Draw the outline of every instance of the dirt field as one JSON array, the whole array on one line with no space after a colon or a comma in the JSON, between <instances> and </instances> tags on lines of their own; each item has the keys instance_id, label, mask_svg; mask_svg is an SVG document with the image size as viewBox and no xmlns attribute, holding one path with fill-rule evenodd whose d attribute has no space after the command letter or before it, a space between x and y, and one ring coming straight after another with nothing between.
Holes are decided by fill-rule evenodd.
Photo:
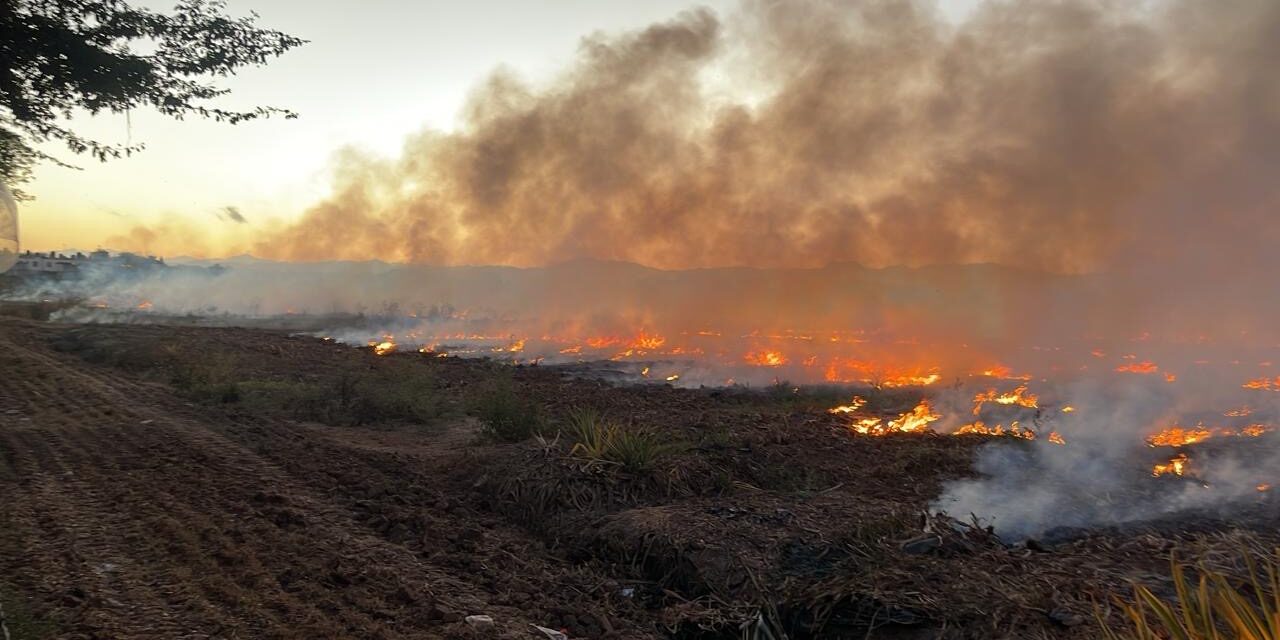
<instances>
[{"instance_id":1,"label":"dirt field","mask_svg":"<svg viewBox=\"0 0 1280 640\"><path fill-rule=\"evenodd\" d=\"M519 368L412 353L377 356L370 351L264 330L151 326L76 326L0 317L0 598L7 628L15 638L547 638L534 624L584 638L1086 638L1098 636L1096 612L1118 624L1105 605L1135 578L1161 589L1171 550L1230 566L1241 545L1263 550L1280 544L1275 504L1265 504L1246 521L1201 520L1068 535L1053 544L1005 546L984 532L926 522L922 513L945 479L966 475L979 437L857 437L824 410L834 398L803 394L611 386L547 368ZM649 438L636 464L615 464L586 456L563 426L572 409L591 407ZM536 435L500 439L486 427L498 414L529 420ZM472 615L491 616L492 625L467 622ZM915 398L885 396L884 407Z\"/></svg>"}]
</instances>

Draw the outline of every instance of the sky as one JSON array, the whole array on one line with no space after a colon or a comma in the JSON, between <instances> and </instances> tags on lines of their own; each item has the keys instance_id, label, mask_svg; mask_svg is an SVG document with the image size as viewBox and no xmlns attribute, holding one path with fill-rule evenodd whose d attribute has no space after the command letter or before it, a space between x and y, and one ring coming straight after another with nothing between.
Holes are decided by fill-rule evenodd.
<instances>
[{"instance_id":1,"label":"sky","mask_svg":"<svg viewBox=\"0 0 1280 640\"><path fill-rule=\"evenodd\" d=\"M248 69L223 83L233 92L224 104L243 107L267 105L289 108L301 114L297 120L268 119L231 126L195 119L176 121L149 111L75 118L71 123L80 133L107 142L145 144L146 150L132 157L103 163L50 146L46 149L82 168L78 171L46 164L37 168L34 181L23 188L37 199L22 205L23 246L35 250L101 248L134 227L172 225L201 236L196 246L245 246L248 235L293 221L309 206L329 196L334 153L349 146L387 156L397 155L408 135L424 129L451 130L469 93L496 68L506 68L531 81L549 77L571 62L582 38L599 31L608 34L639 28L696 7L707 7L721 15L732 9L731 0L656 0L644 3L592 0L439 2L374 0L358 3L336 0L229 0L230 14L259 13L261 26L282 30L311 41L263 67ZM976 0L943 1L943 12L958 16L969 10ZM248 223L231 223L218 216L227 207L234 207ZM162 9L168 2L143 2Z\"/></svg>"}]
</instances>

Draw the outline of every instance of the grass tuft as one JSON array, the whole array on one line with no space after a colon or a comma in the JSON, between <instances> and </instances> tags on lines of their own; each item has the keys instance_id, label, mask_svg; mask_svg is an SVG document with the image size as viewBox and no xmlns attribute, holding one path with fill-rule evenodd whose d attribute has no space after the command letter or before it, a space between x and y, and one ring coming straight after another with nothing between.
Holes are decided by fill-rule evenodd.
<instances>
[{"instance_id":1,"label":"grass tuft","mask_svg":"<svg viewBox=\"0 0 1280 640\"><path fill-rule=\"evenodd\" d=\"M1175 597L1173 603L1161 598L1146 586L1135 584L1133 602L1117 602L1129 626L1124 632L1113 632L1103 624L1107 639L1116 640L1280 640L1280 549L1260 563L1247 551L1243 552L1249 579L1235 582L1225 574L1200 564L1194 569L1199 575L1198 581L1188 578L1186 565L1172 561L1172 573Z\"/></svg>"},{"instance_id":2,"label":"grass tuft","mask_svg":"<svg viewBox=\"0 0 1280 640\"><path fill-rule=\"evenodd\" d=\"M604 462L618 465L627 471L638 472L650 469L657 460L671 451L671 446L660 441L656 435L648 431L633 429L625 429L614 423L605 419L597 412L587 409L576 409L569 415L568 426L569 435L575 441L570 454L595 462Z\"/></svg>"}]
</instances>

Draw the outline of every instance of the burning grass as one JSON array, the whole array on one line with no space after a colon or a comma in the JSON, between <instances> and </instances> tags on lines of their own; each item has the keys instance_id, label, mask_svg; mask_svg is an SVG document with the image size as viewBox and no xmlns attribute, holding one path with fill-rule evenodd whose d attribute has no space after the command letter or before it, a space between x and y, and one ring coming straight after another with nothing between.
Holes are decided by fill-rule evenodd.
<instances>
[{"instance_id":1,"label":"burning grass","mask_svg":"<svg viewBox=\"0 0 1280 640\"><path fill-rule=\"evenodd\" d=\"M679 389L657 384L618 386L570 377L554 367L512 367L399 350L382 355L316 340L243 330L102 327L50 329L54 342L132 377L166 384L186 403L189 388L235 383L238 400L202 399L194 410L229 421L225 432L241 439L287 434L256 450L274 452L291 442L328 442L334 433L378 454L369 468L386 475L384 488L368 491L361 473L347 473L315 495L341 494L351 482L356 512L400 545L427 539L442 549L423 551L423 558L457 558L457 576L487 580L518 578L531 583L521 606L583 635L604 635L608 629L668 629L675 636L724 637L755 621L792 637L864 637L895 633L947 638L998 637L1096 638L1101 631L1088 616L1092 601L1109 601L1133 575L1159 573L1169 552L1244 526L1274 539L1272 511L1261 510L1258 522L1195 515L1165 523L1061 532L1026 545L1001 540L981 523L922 516L947 482L976 476L974 453L996 445L988 435L949 437L932 433L945 411L969 420L969 390L949 409L935 397L947 389L803 387L782 383L766 388ZM471 414L490 438L476 439L473 430L443 453L403 400L430 399L422 416ZM520 565L539 554L599 572L600 592L564 593L547 577ZM1012 384L982 394L982 410L1063 413L1055 404ZM335 461L311 460L323 447L280 464L305 468L299 478L328 477L314 471ZM876 417L885 437L857 433L853 421ZM1176 489L1194 486L1194 480L1170 475L1146 483ZM490 540L504 529L537 541L523 546ZM447 512L468 514L465 528L431 523ZM1022 440L999 442L1003 449L1062 451ZM315 422L369 427L312 432ZM580 619L580 611L598 611L610 624ZM1119 629L1125 621L1113 611L1100 623ZM1088 494L1089 503L1110 500L1109 490ZM362 420L354 418L362 406L381 407ZM255 415L254 428L237 426L245 413ZM1258 505L1273 505L1271 493L1258 491ZM495 571L494 557L520 559ZM999 402L1009 393L1022 401ZM386 403L365 405L370 396Z\"/></svg>"}]
</instances>

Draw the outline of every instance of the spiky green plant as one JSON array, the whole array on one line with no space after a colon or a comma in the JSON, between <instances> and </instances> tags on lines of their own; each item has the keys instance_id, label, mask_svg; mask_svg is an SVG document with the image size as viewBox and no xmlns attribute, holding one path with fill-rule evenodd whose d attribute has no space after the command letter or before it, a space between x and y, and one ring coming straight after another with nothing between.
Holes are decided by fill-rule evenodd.
<instances>
[{"instance_id":1,"label":"spiky green plant","mask_svg":"<svg viewBox=\"0 0 1280 640\"><path fill-rule=\"evenodd\" d=\"M606 462L616 464L632 472L647 470L661 456L670 451L670 447L660 441L657 436L647 431L622 428L616 424L603 418L599 413L589 409L574 409L568 417L568 431L575 443L571 449L571 454L595 462Z\"/></svg>"},{"instance_id":2,"label":"spiky green plant","mask_svg":"<svg viewBox=\"0 0 1280 640\"><path fill-rule=\"evenodd\" d=\"M574 443L570 453L592 460L602 460L606 459L610 445L617 431L617 427L610 423L605 422L599 413L591 409L576 408L571 411L568 417L568 432Z\"/></svg>"},{"instance_id":3,"label":"spiky green plant","mask_svg":"<svg viewBox=\"0 0 1280 640\"><path fill-rule=\"evenodd\" d=\"M1186 575L1187 566L1172 560L1172 573L1176 602L1167 602L1143 585L1135 584L1133 602L1118 601L1130 627L1120 634L1104 627L1106 637L1112 640L1280 640L1280 549L1275 555L1259 563L1248 551L1243 553L1248 572L1248 581L1234 582L1223 573L1209 568L1202 563L1195 567L1200 579L1193 581Z\"/></svg>"}]
</instances>

